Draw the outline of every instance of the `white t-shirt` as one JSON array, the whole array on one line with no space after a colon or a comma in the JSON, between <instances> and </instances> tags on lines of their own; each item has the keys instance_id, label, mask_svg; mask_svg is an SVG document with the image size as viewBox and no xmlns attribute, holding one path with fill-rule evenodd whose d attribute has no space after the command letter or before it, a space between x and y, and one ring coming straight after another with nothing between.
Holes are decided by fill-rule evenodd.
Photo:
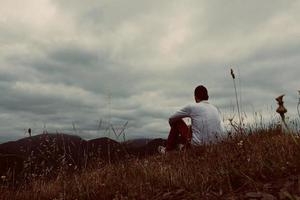
<instances>
[{"instance_id":1,"label":"white t-shirt","mask_svg":"<svg viewBox=\"0 0 300 200\"><path fill-rule=\"evenodd\" d=\"M191 118L192 132L192 141L191 141L193 145L200 145L206 143L215 142L223 137L225 130L219 113L218 109L207 101L202 101L198 103L193 103L186 106L171 116L170 119L182 118L189 117Z\"/></svg>"}]
</instances>

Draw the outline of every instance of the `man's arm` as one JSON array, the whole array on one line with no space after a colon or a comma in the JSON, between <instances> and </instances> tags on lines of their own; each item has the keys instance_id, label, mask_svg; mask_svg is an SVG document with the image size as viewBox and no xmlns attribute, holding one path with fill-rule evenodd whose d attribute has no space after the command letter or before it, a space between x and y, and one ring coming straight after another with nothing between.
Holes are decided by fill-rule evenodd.
<instances>
[{"instance_id":1,"label":"man's arm","mask_svg":"<svg viewBox=\"0 0 300 200\"><path fill-rule=\"evenodd\" d=\"M190 106L185 106L185 107L181 109L172 115L170 116L169 120L169 124L171 125L177 121L181 119L186 117L190 117Z\"/></svg>"}]
</instances>

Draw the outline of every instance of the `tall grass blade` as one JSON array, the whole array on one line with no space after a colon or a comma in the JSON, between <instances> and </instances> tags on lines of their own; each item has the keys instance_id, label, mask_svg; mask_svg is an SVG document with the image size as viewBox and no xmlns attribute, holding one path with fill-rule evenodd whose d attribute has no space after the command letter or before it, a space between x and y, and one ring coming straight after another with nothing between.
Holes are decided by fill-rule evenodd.
<instances>
[{"instance_id":1,"label":"tall grass blade","mask_svg":"<svg viewBox=\"0 0 300 200\"><path fill-rule=\"evenodd\" d=\"M233 69L231 69L231 74L233 81L234 88L235 92L236 102L238 112L239 120L239 129L241 135L242 133L242 121L241 116L239 103L237 91L236 83L235 81L236 77L234 73Z\"/></svg>"}]
</instances>

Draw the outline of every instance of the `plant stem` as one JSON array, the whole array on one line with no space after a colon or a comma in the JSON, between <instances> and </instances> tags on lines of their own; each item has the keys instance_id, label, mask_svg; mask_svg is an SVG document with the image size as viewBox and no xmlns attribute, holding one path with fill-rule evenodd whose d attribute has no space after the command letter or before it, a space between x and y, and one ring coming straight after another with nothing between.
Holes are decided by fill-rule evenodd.
<instances>
[{"instance_id":1,"label":"plant stem","mask_svg":"<svg viewBox=\"0 0 300 200\"><path fill-rule=\"evenodd\" d=\"M300 118L300 90L298 90L299 96L298 105L297 106L297 110L299 118Z\"/></svg>"},{"instance_id":2,"label":"plant stem","mask_svg":"<svg viewBox=\"0 0 300 200\"><path fill-rule=\"evenodd\" d=\"M237 91L236 85L235 78L235 76L232 68L231 71L231 76L232 74L233 81L235 92L236 101L238 113L239 119L239 125L240 133L242 133L242 122L240 110Z\"/></svg>"},{"instance_id":3,"label":"plant stem","mask_svg":"<svg viewBox=\"0 0 300 200\"><path fill-rule=\"evenodd\" d=\"M298 115L300 119L300 109L299 111L300 107L299 109L300 105L300 99L297 106Z\"/></svg>"}]
</instances>

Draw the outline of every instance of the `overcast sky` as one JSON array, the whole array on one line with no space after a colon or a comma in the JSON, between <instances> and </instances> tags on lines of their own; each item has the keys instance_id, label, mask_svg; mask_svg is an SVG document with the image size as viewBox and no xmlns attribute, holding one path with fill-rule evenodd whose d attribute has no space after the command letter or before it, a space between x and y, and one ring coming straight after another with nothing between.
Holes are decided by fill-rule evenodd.
<instances>
[{"instance_id":1,"label":"overcast sky","mask_svg":"<svg viewBox=\"0 0 300 200\"><path fill-rule=\"evenodd\" d=\"M110 118L115 127L128 121L126 132L128 138L141 137L166 137L169 129L167 118L180 107L193 102L193 90L197 85L202 84L208 87L211 102L219 108L226 122L227 118L233 116L233 107L235 103L233 84L229 72L231 66L238 76L237 83L242 102L242 109L250 119L255 111L271 116L276 105L274 97L286 93L285 99L290 116L296 116L296 107L298 100L300 65L300 0L253 0L249 1L239 0L224 1L218 0L157 1L135 0L124 1L108 0L0 0L0 142L24 136L24 129L32 127L34 134L41 132L44 124L49 131L72 132L72 121L78 133L85 138L92 138L105 135L106 123ZM97 124L100 119L104 120L98 133Z\"/></svg>"}]
</instances>

